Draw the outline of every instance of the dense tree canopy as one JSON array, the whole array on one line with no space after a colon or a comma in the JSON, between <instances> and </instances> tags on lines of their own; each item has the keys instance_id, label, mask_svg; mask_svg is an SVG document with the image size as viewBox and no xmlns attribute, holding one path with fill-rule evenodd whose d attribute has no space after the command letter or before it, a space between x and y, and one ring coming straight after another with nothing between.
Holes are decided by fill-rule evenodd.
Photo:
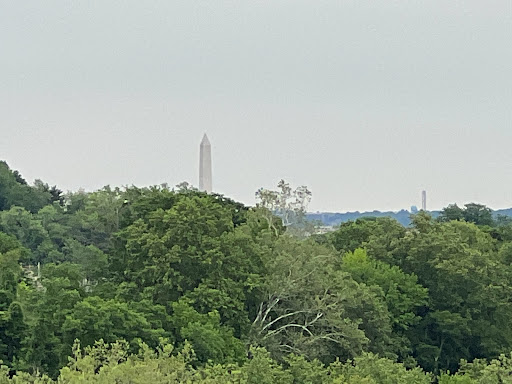
<instances>
[{"instance_id":1,"label":"dense tree canopy","mask_svg":"<svg viewBox=\"0 0 512 384\"><path fill-rule=\"evenodd\" d=\"M508 219L494 218L490 209L480 204L449 205L435 221L423 211L414 216L408 228L389 218L366 218L342 224L328 235L314 235L314 224L305 221L305 208L312 194L304 186L294 190L282 180L277 191L258 190L260 204L252 209L221 195L202 193L184 184L173 190L165 186L145 188L105 188L91 193L80 191L66 194L39 181L30 186L19 173L0 162L0 358L4 365L0 373L0 382L50 382L58 377L59 383L92 382L290 383L425 383L507 383L512 349L512 225Z\"/></svg>"}]
</instances>

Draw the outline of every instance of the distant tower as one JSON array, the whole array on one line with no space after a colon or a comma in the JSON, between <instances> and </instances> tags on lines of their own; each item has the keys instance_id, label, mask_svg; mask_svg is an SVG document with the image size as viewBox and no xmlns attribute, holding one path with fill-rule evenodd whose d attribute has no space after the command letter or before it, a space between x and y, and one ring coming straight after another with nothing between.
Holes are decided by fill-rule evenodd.
<instances>
[{"instance_id":1,"label":"distant tower","mask_svg":"<svg viewBox=\"0 0 512 384\"><path fill-rule=\"evenodd\" d=\"M422 210L425 211L427 210L427 197L426 192L424 189L422 192Z\"/></svg>"},{"instance_id":2,"label":"distant tower","mask_svg":"<svg viewBox=\"0 0 512 384\"><path fill-rule=\"evenodd\" d=\"M199 177L199 189L208 193L212 193L212 180L211 157L211 147L210 143L206 134L204 134L203 138L200 145L200 154Z\"/></svg>"}]
</instances>

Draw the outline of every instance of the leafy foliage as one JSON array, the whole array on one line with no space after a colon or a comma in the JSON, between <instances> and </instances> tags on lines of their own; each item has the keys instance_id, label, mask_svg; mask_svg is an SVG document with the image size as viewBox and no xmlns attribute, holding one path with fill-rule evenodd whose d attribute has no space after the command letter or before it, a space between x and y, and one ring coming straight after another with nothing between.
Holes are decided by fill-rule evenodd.
<instances>
[{"instance_id":1,"label":"leafy foliage","mask_svg":"<svg viewBox=\"0 0 512 384\"><path fill-rule=\"evenodd\" d=\"M114 188L107 187L91 193L80 191L66 194L38 180L32 187L16 172L0 162L0 358L5 366L0 369L0 382L35 383L115 382L270 383L427 383L433 379L443 383L502 383L510 381L512 340L512 223L492 216L490 209L480 204L447 207L436 221L423 211L412 217L408 228L389 218L366 218L342 224L333 233L311 236L316 228L304 218L311 194L305 186L294 190L282 180L276 191L258 190L259 205L250 209L224 196L200 192L183 184L173 190L166 186Z\"/></svg>"}]
</instances>

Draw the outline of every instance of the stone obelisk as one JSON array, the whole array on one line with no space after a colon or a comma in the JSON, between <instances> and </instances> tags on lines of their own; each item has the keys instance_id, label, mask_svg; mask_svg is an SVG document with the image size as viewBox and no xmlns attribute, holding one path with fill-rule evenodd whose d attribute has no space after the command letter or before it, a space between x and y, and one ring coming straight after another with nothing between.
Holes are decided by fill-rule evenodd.
<instances>
[{"instance_id":1,"label":"stone obelisk","mask_svg":"<svg viewBox=\"0 0 512 384\"><path fill-rule=\"evenodd\" d=\"M211 147L210 143L206 134L204 134L203 138L200 145L200 154L199 177L199 189L208 193L212 193L212 177L211 154Z\"/></svg>"}]
</instances>

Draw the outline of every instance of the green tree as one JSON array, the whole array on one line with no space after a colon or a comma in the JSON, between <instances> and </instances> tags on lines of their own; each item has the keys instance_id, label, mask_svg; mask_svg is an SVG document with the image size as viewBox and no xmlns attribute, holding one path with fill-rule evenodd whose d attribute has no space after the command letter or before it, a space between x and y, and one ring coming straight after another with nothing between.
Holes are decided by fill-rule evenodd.
<instances>
[{"instance_id":1,"label":"green tree","mask_svg":"<svg viewBox=\"0 0 512 384\"><path fill-rule=\"evenodd\" d=\"M86 246L72 239L65 240L65 245L63 248L63 252L66 256L66 260L80 266L83 277L91 284L97 283L100 279L108 274L107 267L108 269L108 256L94 245L90 245Z\"/></svg>"},{"instance_id":2,"label":"green tree","mask_svg":"<svg viewBox=\"0 0 512 384\"><path fill-rule=\"evenodd\" d=\"M35 287L27 291L24 304L26 312L27 322L29 326L28 335L23 344L24 352L22 358L25 368L33 372L45 372L55 376L58 371L66 362L70 346L63 341L63 325L67 317L72 311L75 306L85 296L85 292L80 283L83 279L79 266L67 263L59 265L47 264L42 271L41 288Z\"/></svg>"},{"instance_id":3,"label":"green tree","mask_svg":"<svg viewBox=\"0 0 512 384\"><path fill-rule=\"evenodd\" d=\"M0 210L7 210L14 206L18 206L23 207L32 213L36 213L40 209L51 202L51 194L47 191L41 190L36 187L30 187L17 171L11 171L7 164L3 161L0 161Z\"/></svg>"},{"instance_id":4,"label":"green tree","mask_svg":"<svg viewBox=\"0 0 512 384\"><path fill-rule=\"evenodd\" d=\"M365 248L372 257L390 264L395 264L395 258L394 251L399 243L401 238L405 236L407 230L399 223L394 219L382 217L384 218L363 218L341 224L339 229L326 235L329 243L342 254L355 251L358 248Z\"/></svg>"},{"instance_id":5,"label":"green tree","mask_svg":"<svg viewBox=\"0 0 512 384\"><path fill-rule=\"evenodd\" d=\"M0 232L0 359L4 362L12 365L19 356L21 348L22 341L26 335L26 325L23 312L21 307L17 300L17 288L22 276L22 271L20 265L18 264L19 260L26 251L21 246L15 239Z\"/></svg>"},{"instance_id":6,"label":"green tree","mask_svg":"<svg viewBox=\"0 0 512 384\"><path fill-rule=\"evenodd\" d=\"M47 232L38 218L23 208L19 207L14 207L7 211L0 212L0 227L4 232L17 238L23 246L31 250L33 255L27 260L22 260L34 263L41 262L49 258L58 260L61 259L60 253L51 240Z\"/></svg>"},{"instance_id":7,"label":"green tree","mask_svg":"<svg viewBox=\"0 0 512 384\"><path fill-rule=\"evenodd\" d=\"M307 207L311 199L312 194L306 186L300 186L293 190L285 180L280 180L277 186L279 190L268 190L261 187L255 194L258 201L257 207L263 208L262 212L268 223L269 227L273 229L277 233L279 229L275 224L275 216L280 218L284 227L287 228L289 234L299 237L309 237L313 232L313 226L307 221L306 216Z\"/></svg>"},{"instance_id":8,"label":"green tree","mask_svg":"<svg viewBox=\"0 0 512 384\"><path fill-rule=\"evenodd\" d=\"M444 222L455 220L460 221L462 220L473 223L477 225L487 226L491 226L495 225L491 209L483 205L475 203L469 203L463 208L458 207L457 204L452 204L444 208L441 212L438 218L439 221Z\"/></svg>"},{"instance_id":9,"label":"green tree","mask_svg":"<svg viewBox=\"0 0 512 384\"><path fill-rule=\"evenodd\" d=\"M473 223L477 225L484 225L493 226L494 222L492 215L492 210L485 206L480 204L472 203L468 203L470 204L465 204L464 219L468 222Z\"/></svg>"},{"instance_id":10,"label":"green tree","mask_svg":"<svg viewBox=\"0 0 512 384\"><path fill-rule=\"evenodd\" d=\"M368 347L382 353L389 353L390 335L391 329L389 315L384 303L377 298L374 292L363 284L358 284L347 273L334 269L339 259L338 255L330 250L311 241L300 241L287 236L281 236L276 242L266 260L265 295L254 321L250 341L255 345L265 346L273 355L279 358L290 352L302 354L310 358L317 358L324 362L334 361L338 357L343 359L355 356Z\"/></svg>"},{"instance_id":11,"label":"green tree","mask_svg":"<svg viewBox=\"0 0 512 384\"><path fill-rule=\"evenodd\" d=\"M411 336L418 360L424 367L435 372L445 369L456 370L458 361L463 358L471 359L485 356L489 357L496 356L501 352L512 348L512 329L507 319L512 315L508 297L511 293L510 278L510 267L502 263L496 250L496 241L474 224L463 222L453 221L446 223L436 223L426 217L421 217L414 223L415 227L402 241L397 254L403 255L401 262L403 270L407 273L416 273L420 283L429 290L429 302L422 319Z\"/></svg>"},{"instance_id":12,"label":"green tree","mask_svg":"<svg viewBox=\"0 0 512 384\"><path fill-rule=\"evenodd\" d=\"M108 343L123 339L129 342L134 349L137 345L136 340L143 340L151 346L156 347L161 337L165 337L167 333L162 329L153 329L149 321L145 318L144 314L138 312L125 303L114 300L104 300L98 297L88 297L81 301L77 301L73 308L68 312L62 325L62 335L63 345L70 347L66 354L71 354L71 346L75 338L79 338L84 345L94 345L94 342L101 339Z\"/></svg>"},{"instance_id":13,"label":"green tree","mask_svg":"<svg viewBox=\"0 0 512 384\"><path fill-rule=\"evenodd\" d=\"M464 220L464 210L457 206L457 204L450 204L441 211L438 218L439 221L445 222L454 220L459 221Z\"/></svg>"},{"instance_id":14,"label":"green tree","mask_svg":"<svg viewBox=\"0 0 512 384\"><path fill-rule=\"evenodd\" d=\"M361 383L376 384L427 384L431 383L431 376L420 369L421 368L408 369L402 364L395 363L391 360L380 358L376 355L372 354L365 354L345 364L337 367L333 367L343 379L340 383L355 384Z\"/></svg>"},{"instance_id":15,"label":"green tree","mask_svg":"<svg viewBox=\"0 0 512 384\"><path fill-rule=\"evenodd\" d=\"M405 273L397 266L391 266L381 261L371 259L363 249L357 249L352 253L348 253L343 256L342 265L342 269L350 274L354 280L359 283L363 283L370 287L378 288L378 295L383 299L386 304L391 317L396 346L396 350L402 361L407 358L410 351L410 342L407 337L407 333L410 328L418 324L421 318L418 314L420 310L427 304L428 292L425 288L418 284L417 277L413 274L410 275Z\"/></svg>"},{"instance_id":16,"label":"green tree","mask_svg":"<svg viewBox=\"0 0 512 384\"><path fill-rule=\"evenodd\" d=\"M202 363L210 361L217 363L223 363L240 361L244 354L245 349L243 343L238 339L233 336L231 328L220 325L220 316L216 311L205 314L200 314L183 300L181 300L172 304L173 313L172 323L175 330L178 343L182 343L186 340L192 344L198 361Z\"/></svg>"}]
</instances>

